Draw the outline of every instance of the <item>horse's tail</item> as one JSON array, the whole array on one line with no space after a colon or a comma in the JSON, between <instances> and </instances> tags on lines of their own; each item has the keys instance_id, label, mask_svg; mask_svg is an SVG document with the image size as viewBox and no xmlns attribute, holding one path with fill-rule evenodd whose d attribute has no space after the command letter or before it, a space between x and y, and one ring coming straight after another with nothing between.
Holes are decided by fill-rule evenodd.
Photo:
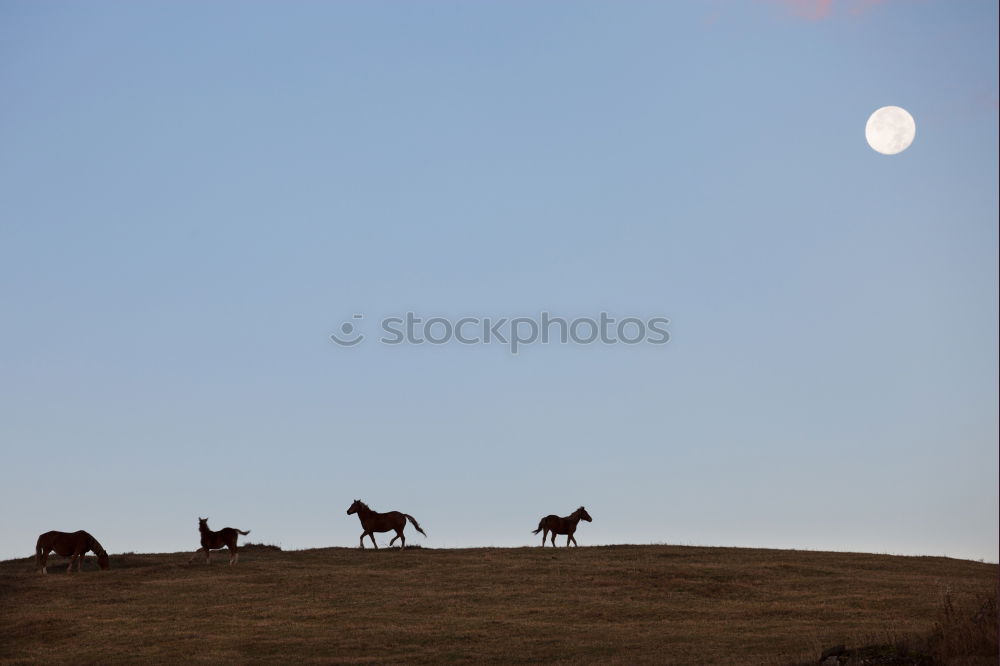
<instances>
[{"instance_id":1,"label":"horse's tail","mask_svg":"<svg viewBox=\"0 0 1000 666\"><path fill-rule=\"evenodd\" d=\"M244 535L244 536L249 534L250 532L250 530L244 531L237 528L234 528L239 534Z\"/></svg>"},{"instance_id":2,"label":"horse's tail","mask_svg":"<svg viewBox=\"0 0 1000 666\"><path fill-rule=\"evenodd\" d=\"M418 523L414 517L408 514L403 514L405 518L409 520L411 524L415 527L416 530L426 537L427 536Z\"/></svg>"},{"instance_id":3,"label":"horse's tail","mask_svg":"<svg viewBox=\"0 0 1000 666\"><path fill-rule=\"evenodd\" d=\"M532 531L533 534L537 534L543 530L544 523L546 518L542 518L539 523L538 528Z\"/></svg>"}]
</instances>

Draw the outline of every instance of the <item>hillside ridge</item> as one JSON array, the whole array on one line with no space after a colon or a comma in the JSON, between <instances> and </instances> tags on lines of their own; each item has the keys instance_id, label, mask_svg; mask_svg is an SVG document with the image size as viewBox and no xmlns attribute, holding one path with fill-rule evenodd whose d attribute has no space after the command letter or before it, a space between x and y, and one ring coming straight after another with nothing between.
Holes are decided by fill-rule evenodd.
<instances>
[{"instance_id":1,"label":"hillside ridge","mask_svg":"<svg viewBox=\"0 0 1000 666\"><path fill-rule=\"evenodd\" d=\"M0 563L0 661L7 663L52 662L70 654L84 661L203 661L274 662L292 659L308 663L487 661L522 662L593 662L621 658L633 663L791 663L816 659L823 649L839 644L862 645L931 632L940 620L943 600L950 598L958 614L971 614L996 593L998 565L943 557L694 546L624 545L569 548L369 549L329 547L290 551L250 544L235 567L221 557L210 565L186 563L191 551L153 554L113 554L109 571L98 571L92 556L81 573L65 574L66 558L50 557L49 576L36 575L28 557Z\"/></svg>"}]
</instances>

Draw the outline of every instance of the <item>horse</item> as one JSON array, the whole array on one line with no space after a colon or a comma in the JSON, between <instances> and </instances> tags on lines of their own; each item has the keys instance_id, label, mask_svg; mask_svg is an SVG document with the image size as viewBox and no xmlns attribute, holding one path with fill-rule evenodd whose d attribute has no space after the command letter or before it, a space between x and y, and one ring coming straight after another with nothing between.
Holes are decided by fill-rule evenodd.
<instances>
[{"instance_id":1,"label":"horse","mask_svg":"<svg viewBox=\"0 0 1000 666\"><path fill-rule=\"evenodd\" d=\"M77 565L77 572L81 571L86 552L93 551L97 556L98 564L101 570L107 570L109 566L109 558L107 553L98 541L91 535L85 531L80 530L72 533L56 531L50 531L40 535L36 543L36 570L43 574L47 574L47 561L50 551L54 551L61 556L67 556L71 558L66 572L71 573L74 561Z\"/></svg>"},{"instance_id":2,"label":"horse","mask_svg":"<svg viewBox=\"0 0 1000 666\"><path fill-rule=\"evenodd\" d=\"M555 539L556 535L567 535L567 548L572 543L578 547L574 534L581 519L592 523L592 518L582 506L568 516L562 517L554 515L549 515L542 518L537 529L531 533L536 534L543 531L542 547L545 546L546 539L550 531L552 546L556 546Z\"/></svg>"},{"instance_id":3,"label":"horse","mask_svg":"<svg viewBox=\"0 0 1000 666\"><path fill-rule=\"evenodd\" d=\"M188 562L189 565L200 552L204 552L206 564L210 564L210 550L228 547L230 554L229 566L238 562L238 550L237 543L238 535L248 535L250 530L245 531L230 527L217 531L213 531L208 528L207 518L199 518L199 530L201 537L201 548L194 552Z\"/></svg>"},{"instance_id":4,"label":"horse","mask_svg":"<svg viewBox=\"0 0 1000 666\"><path fill-rule=\"evenodd\" d=\"M347 511L348 515L357 513L364 530L360 537L360 547L364 550L364 536L369 536L375 549L379 550L374 538L374 532L387 532L393 530L397 533L389 542L390 548L397 538L401 540L401 549L405 549L405 538L403 534L407 519L414 526L416 530L426 537L427 536L413 516L396 511L381 513L375 511L359 500L355 500Z\"/></svg>"}]
</instances>

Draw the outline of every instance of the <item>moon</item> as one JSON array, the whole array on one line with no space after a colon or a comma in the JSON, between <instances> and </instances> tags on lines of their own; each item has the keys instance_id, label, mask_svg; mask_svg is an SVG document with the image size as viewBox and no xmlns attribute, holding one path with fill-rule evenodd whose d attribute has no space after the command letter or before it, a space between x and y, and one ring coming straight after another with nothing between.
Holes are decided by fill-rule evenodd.
<instances>
[{"instance_id":1,"label":"moon","mask_svg":"<svg viewBox=\"0 0 1000 666\"><path fill-rule=\"evenodd\" d=\"M881 154L890 155L898 154L908 148L914 140L915 134L915 122L910 113L898 106L885 106L874 111L868 119L865 130L865 136L870 147Z\"/></svg>"}]
</instances>

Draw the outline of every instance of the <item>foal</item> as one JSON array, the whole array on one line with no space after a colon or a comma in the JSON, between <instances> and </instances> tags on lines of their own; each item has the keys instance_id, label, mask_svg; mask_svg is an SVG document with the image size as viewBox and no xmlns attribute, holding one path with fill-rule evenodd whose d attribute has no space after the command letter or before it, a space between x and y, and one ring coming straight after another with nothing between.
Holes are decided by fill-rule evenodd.
<instances>
[{"instance_id":1,"label":"foal","mask_svg":"<svg viewBox=\"0 0 1000 666\"><path fill-rule=\"evenodd\" d=\"M347 511L348 515L357 513L364 530L360 538L360 546L364 550L364 536L369 536L376 550L379 550L374 538L374 532L387 532L392 530L396 531L396 536L391 539L389 544L390 548L397 538L401 540L401 549L405 549L405 538L403 532L408 519L419 533L427 536L413 517L407 514L396 511L381 513L371 510L367 505L359 500L355 500Z\"/></svg>"},{"instance_id":2,"label":"foal","mask_svg":"<svg viewBox=\"0 0 1000 666\"><path fill-rule=\"evenodd\" d=\"M537 529L533 531L533 535L543 531L543 539L542 546L544 547L547 536L551 531L551 537L552 547L556 546L555 539L556 535L567 535L567 541L566 546L569 546L571 541L574 545L578 546L574 536L578 524L581 519L591 523L592 519L583 506L582 506L567 517L561 517L554 515L549 515L541 519Z\"/></svg>"},{"instance_id":3,"label":"foal","mask_svg":"<svg viewBox=\"0 0 1000 666\"><path fill-rule=\"evenodd\" d=\"M47 574L47 560L50 551L54 551L61 556L67 556L71 558L67 569L67 573L71 572L74 562L77 564L77 572L81 571L86 552L93 551L97 556L98 564L102 570L107 570L109 566L108 554L94 537L83 530L72 533L53 531L47 532L39 536L36 545L36 569L42 574Z\"/></svg>"},{"instance_id":4,"label":"foal","mask_svg":"<svg viewBox=\"0 0 1000 666\"><path fill-rule=\"evenodd\" d=\"M206 563L210 564L210 550L215 549L220 549L225 546L229 549L230 555L229 565L238 562L238 552L237 543L238 535L248 535L250 531L243 531L236 528L228 527L218 531L213 531L208 528L207 519L199 517L199 530L201 538L201 548L194 552L188 563L189 565L200 552L204 552Z\"/></svg>"}]
</instances>

